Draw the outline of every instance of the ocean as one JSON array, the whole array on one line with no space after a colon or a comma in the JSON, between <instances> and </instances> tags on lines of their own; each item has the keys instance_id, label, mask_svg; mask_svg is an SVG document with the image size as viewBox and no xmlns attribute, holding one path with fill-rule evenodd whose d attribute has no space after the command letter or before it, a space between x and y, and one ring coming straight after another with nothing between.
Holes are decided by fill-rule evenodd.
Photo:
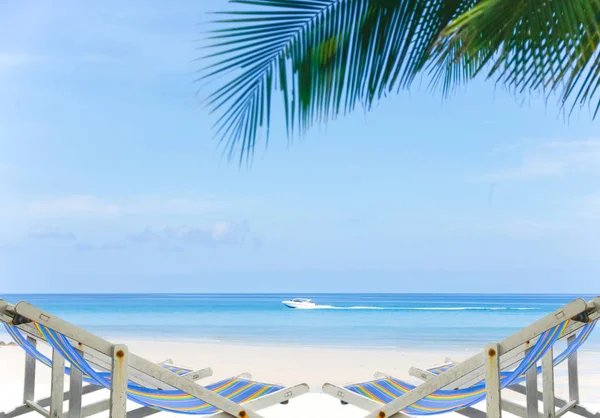
<instances>
[{"instance_id":1,"label":"ocean","mask_svg":"<svg viewBox=\"0 0 600 418\"><path fill-rule=\"evenodd\" d=\"M264 344L349 347L452 349L466 349L479 348L491 341L498 341L578 297L590 300L594 295L554 295L428 294L74 294L35 294L19 295L11 294L0 297L12 303L25 300L110 340L167 340L171 339L240 344ZM318 305L326 305L316 309L290 309L282 305L281 301L295 297L312 298ZM600 350L600 332L596 332L586 344L585 349ZM8 341L8 335L0 328L0 340Z\"/></svg>"}]
</instances>

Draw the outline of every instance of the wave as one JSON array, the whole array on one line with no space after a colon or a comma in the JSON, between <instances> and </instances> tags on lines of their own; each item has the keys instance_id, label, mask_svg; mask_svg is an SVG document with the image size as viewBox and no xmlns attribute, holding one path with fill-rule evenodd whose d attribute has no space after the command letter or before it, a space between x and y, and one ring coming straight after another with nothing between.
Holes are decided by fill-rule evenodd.
<instances>
[{"instance_id":1,"label":"wave","mask_svg":"<svg viewBox=\"0 0 600 418\"><path fill-rule=\"evenodd\" d=\"M444 308L411 308L411 310L433 310L431 311L439 310L448 311L446 310L468 311L472 310L485 311L515 311L532 310L536 310L536 308L526 307L448 307Z\"/></svg>"},{"instance_id":2,"label":"wave","mask_svg":"<svg viewBox=\"0 0 600 418\"><path fill-rule=\"evenodd\" d=\"M366 306L357 306L343 307L328 305L317 305L311 306L298 307L294 309L307 310L382 310L405 311L523 311L536 310L536 308L524 307L388 307Z\"/></svg>"}]
</instances>

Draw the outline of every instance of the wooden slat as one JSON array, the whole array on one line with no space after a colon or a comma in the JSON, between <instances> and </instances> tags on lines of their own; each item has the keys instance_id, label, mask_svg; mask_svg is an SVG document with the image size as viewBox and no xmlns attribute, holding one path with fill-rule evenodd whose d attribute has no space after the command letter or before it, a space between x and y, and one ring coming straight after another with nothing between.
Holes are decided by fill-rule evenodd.
<instances>
[{"instance_id":1,"label":"wooden slat","mask_svg":"<svg viewBox=\"0 0 600 418\"><path fill-rule=\"evenodd\" d=\"M36 361L33 357L26 353L25 364L24 389L23 398L23 402L29 401L33 401L35 398L35 390L36 368ZM28 336L27 339L35 348L36 344L36 340Z\"/></svg>"},{"instance_id":2,"label":"wooden slat","mask_svg":"<svg viewBox=\"0 0 600 418\"><path fill-rule=\"evenodd\" d=\"M65 374L64 376L65 360L56 350L53 350L52 355L51 384L50 418L63 418L64 387L64 382Z\"/></svg>"},{"instance_id":3,"label":"wooden slat","mask_svg":"<svg viewBox=\"0 0 600 418\"><path fill-rule=\"evenodd\" d=\"M566 414L567 413L572 411L576 406L576 402L574 401L570 401L556 413L556 417L559 418Z\"/></svg>"},{"instance_id":4,"label":"wooden slat","mask_svg":"<svg viewBox=\"0 0 600 418\"><path fill-rule=\"evenodd\" d=\"M542 372L543 392L543 396L544 418L556 418L555 396L554 377L554 359L552 346L549 349L542 359Z\"/></svg>"},{"instance_id":5,"label":"wooden slat","mask_svg":"<svg viewBox=\"0 0 600 418\"><path fill-rule=\"evenodd\" d=\"M110 418L125 418L127 412L126 408L127 396L127 388L128 356L128 348L124 345L113 345L111 389L110 390Z\"/></svg>"},{"instance_id":6,"label":"wooden slat","mask_svg":"<svg viewBox=\"0 0 600 418\"><path fill-rule=\"evenodd\" d=\"M578 353L576 352L569 357L568 362L568 371L569 393L569 400L575 402L576 404L579 403L579 390L578 367ZM573 341L575 337L571 337L569 340L569 344Z\"/></svg>"},{"instance_id":7,"label":"wooden slat","mask_svg":"<svg viewBox=\"0 0 600 418\"><path fill-rule=\"evenodd\" d=\"M486 363L486 413L488 418L501 418L502 413L501 404L500 368L499 353L500 346L496 343L490 343L485 347Z\"/></svg>"},{"instance_id":8,"label":"wooden slat","mask_svg":"<svg viewBox=\"0 0 600 418\"><path fill-rule=\"evenodd\" d=\"M38 404L33 401L28 400L27 399L26 404L28 408L32 409L39 414L47 418L49 418L50 414L47 410Z\"/></svg>"},{"instance_id":9,"label":"wooden slat","mask_svg":"<svg viewBox=\"0 0 600 418\"><path fill-rule=\"evenodd\" d=\"M71 366L69 380L70 378L69 393L69 403L68 418L81 418L82 406L83 386L83 379L82 372L75 367Z\"/></svg>"},{"instance_id":10,"label":"wooden slat","mask_svg":"<svg viewBox=\"0 0 600 418\"><path fill-rule=\"evenodd\" d=\"M526 384L527 392L526 396L527 414L527 418L538 418L539 411L539 407L537 397L538 388L537 387L537 372L536 365L533 365L526 373Z\"/></svg>"}]
</instances>

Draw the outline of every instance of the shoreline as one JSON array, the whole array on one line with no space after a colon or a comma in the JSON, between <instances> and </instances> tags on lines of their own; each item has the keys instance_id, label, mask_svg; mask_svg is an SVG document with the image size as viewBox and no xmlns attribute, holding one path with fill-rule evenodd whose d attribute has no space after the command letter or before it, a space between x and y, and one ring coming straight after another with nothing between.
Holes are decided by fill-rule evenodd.
<instances>
[{"instance_id":1,"label":"shoreline","mask_svg":"<svg viewBox=\"0 0 600 418\"><path fill-rule=\"evenodd\" d=\"M366 345L358 343L349 345L324 343L320 344L314 343L300 343L274 340L270 339L261 341L237 339L224 339L220 340L214 339L189 338L176 336L172 338L161 336L150 339L147 335L139 336L130 335L126 336L116 334L100 335L100 337L113 343L122 343L127 345L150 344L182 344L213 347L229 346L242 348L247 347L292 349L297 348L321 350L357 351L408 352L419 352L424 351L430 353L442 354L449 353L460 354L473 354L484 349L485 344L459 347L455 345L442 345L437 341L426 341L422 346L412 345L393 346L389 345ZM600 354L600 344L586 344L579 349L579 353ZM9 334L0 329L0 347L14 343Z\"/></svg>"}]
</instances>

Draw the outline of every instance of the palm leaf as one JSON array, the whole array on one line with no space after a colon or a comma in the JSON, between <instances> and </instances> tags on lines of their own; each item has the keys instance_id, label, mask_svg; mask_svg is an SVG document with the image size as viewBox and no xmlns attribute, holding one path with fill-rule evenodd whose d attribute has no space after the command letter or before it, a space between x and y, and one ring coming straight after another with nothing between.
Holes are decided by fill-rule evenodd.
<instances>
[{"instance_id":1,"label":"palm leaf","mask_svg":"<svg viewBox=\"0 0 600 418\"><path fill-rule=\"evenodd\" d=\"M225 18L215 21L217 25L208 38L212 52L203 58L214 61L205 67L201 82L213 84L217 76L228 75L207 98L211 110L219 114L216 124L217 136L225 145L230 157L239 152L240 160L251 157L260 134L268 138L274 92L280 92L284 105L288 139L303 133L316 123L326 121L353 110L359 105L369 109L374 103L390 92L409 87L418 73L427 63L428 54L441 32L451 20L470 7L477 0L235 0L240 10L224 13ZM243 5L252 9L241 11Z\"/></svg>"},{"instance_id":2,"label":"palm leaf","mask_svg":"<svg viewBox=\"0 0 600 418\"><path fill-rule=\"evenodd\" d=\"M210 53L203 58L212 62L203 69L202 82L216 87L207 97L211 111L218 113L216 131L230 157L238 153L241 162L252 157L258 139L262 134L268 142L272 101L278 99L274 93L279 92L284 106L288 139L304 133L313 125L352 111L359 105L369 110L373 104L388 94L410 86L422 70L430 69L432 87L440 86L445 94L481 73L505 84L516 93L561 91L563 104L571 102L571 107L596 102L595 114L600 110L600 63L599 42L600 0L232 0L241 10L219 14L224 18L213 22L217 25L208 38Z\"/></svg>"},{"instance_id":3,"label":"palm leaf","mask_svg":"<svg viewBox=\"0 0 600 418\"><path fill-rule=\"evenodd\" d=\"M571 103L571 110L577 105L596 102L594 113L598 112L600 105L600 59L599 55L600 35L600 0L514 0L509 2L500 0L483 0L453 21L444 31L437 43L433 53L434 60L432 66L434 73L444 75L437 79L445 86L457 85L482 72L502 83L518 94L538 91L547 95L556 91L560 92L563 104Z\"/></svg>"}]
</instances>

